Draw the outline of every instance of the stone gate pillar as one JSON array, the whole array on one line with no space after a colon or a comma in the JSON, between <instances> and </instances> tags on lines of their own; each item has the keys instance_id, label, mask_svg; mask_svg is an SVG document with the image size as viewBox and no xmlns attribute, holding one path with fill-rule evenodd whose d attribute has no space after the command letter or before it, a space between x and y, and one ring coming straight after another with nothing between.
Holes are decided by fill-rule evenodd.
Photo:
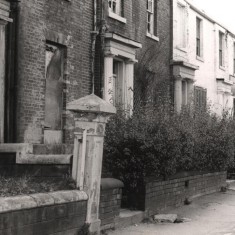
<instances>
[{"instance_id":1,"label":"stone gate pillar","mask_svg":"<svg viewBox=\"0 0 235 235\"><path fill-rule=\"evenodd\" d=\"M87 215L86 222L90 224L90 230L91 234L100 234L99 208L101 175L102 168L103 146L105 131L105 127L109 116L116 113L116 109L109 103L92 94L72 102L68 104L67 109L74 113L75 125L75 131L74 152L73 159L72 176L76 182L77 186L82 190L84 190L88 195Z\"/></svg>"}]
</instances>

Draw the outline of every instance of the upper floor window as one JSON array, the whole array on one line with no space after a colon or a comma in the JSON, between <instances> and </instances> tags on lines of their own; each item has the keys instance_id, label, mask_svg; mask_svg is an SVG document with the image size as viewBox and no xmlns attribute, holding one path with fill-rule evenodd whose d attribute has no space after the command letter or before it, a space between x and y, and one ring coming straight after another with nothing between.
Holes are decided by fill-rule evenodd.
<instances>
[{"instance_id":1,"label":"upper floor window","mask_svg":"<svg viewBox=\"0 0 235 235\"><path fill-rule=\"evenodd\" d=\"M122 17L124 16L123 11L123 0L109 0L109 10L114 13Z\"/></svg>"},{"instance_id":2,"label":"upper floor window","mask_svg":"<svg viewBox=\"0 0 235 235\"><path fill-rule=\"evenodd\" d=\"M196 55L200 57L202 57L202 21L201 19L197 17L196 20Z\"/></svg>"},{"instance_id":3,"label":"upper floor window","mask_svg":"<svg viewBox=\"0 0 235 235\"><path fill-rule=\"evenodd\" d=\"M186 7L178 3L177 6L177 46L181 48L186 48Z\"/></svg>"},{"instance_id":4,"label":"upper floor window","mask_svg":"<svg viewBox=\"0 0 235 235\"><path fill-rule=\"evenodd\" d=\"M157 1L155 0L147 0L147 36L148 36L156 40L160 40L156 37L157 33Z\"/></svg>"},{"instance_id":5,"label":"upper floor window","mask_svg":"<svg viewBox=\"0 0 235 235\"><path fill-rule=\"evenodd\" d=\"M219 66L224 66L224 33L220 32L219 33Z\"/></svg>"},{"instance_id":6,"label":"upper floor window","mask_svg":"<svg viewBox=\"0 0 235 235\"><path fill-rule=\"evenodd\" d=\"M154 34L154 0L147 0L147 32L151 34Z\"/></svg>"}]
</instances>

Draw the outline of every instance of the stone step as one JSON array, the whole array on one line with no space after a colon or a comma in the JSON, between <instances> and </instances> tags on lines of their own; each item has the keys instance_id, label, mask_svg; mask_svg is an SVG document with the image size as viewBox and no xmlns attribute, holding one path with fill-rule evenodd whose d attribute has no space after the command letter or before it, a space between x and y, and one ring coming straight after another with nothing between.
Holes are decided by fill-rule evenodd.
<instances>
[{"instance_id":1,"label":"stone step","mask_svg":"<svg viewBox=\"0 0 235 235\"><path fill-rule=\"evenodd\" d=\"M71 164L72 158L72 154L33 154L25 154L20 156L16 159L16 163L19 164L30 164L47 165L67 165Z\"/></svg>"},{"instance_id":2,"label":"stone step","mask_svg":"<svg viewBox=\"0 0 235 235\"><path fill-rule=\"evenodd\" d=\"M133 211L126 209L122 209L119 216L116 220L116 223L115 228L123 228L140 223L144 220L145 216L145 213L142 211Z\"/></svg>"},{"instance_id":3,"label":"stone step","mask_svg":"<svg viewBox=\"0 0 235 235\"><path fill-rule=\"evenodd\" d=\"M73 144L60 144L62 145L54 144L56 145L49 144L51 145L43 144L33 144L33 154L65 154L72 154L73 152Z\"/></svg>"}]
</instances>

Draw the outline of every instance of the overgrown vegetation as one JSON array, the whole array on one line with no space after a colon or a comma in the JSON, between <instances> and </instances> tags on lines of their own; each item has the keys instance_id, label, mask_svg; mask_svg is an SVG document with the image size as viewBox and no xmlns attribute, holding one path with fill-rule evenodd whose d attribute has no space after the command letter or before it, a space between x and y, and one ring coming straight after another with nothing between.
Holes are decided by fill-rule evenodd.
<instances>
[{"instance_id":1,"label":"overgrown vegetation","mask_svg":"<svg viewBox=\"0 0 235 235\"><path fill-rule=\"evenodd\" d=\"M76 186L73 180L68 178L69 179L53 178L37 178L28 176L18 177L8 177L0 176L0 197L5 197L19 195L25 195L37 193L42 193L54 191L75 189L77 187Z\"/></svg>"},{"instance_id":2,"label":"overgrown vegetation","mask_svg":"<svg viewBox=\"0 0 235 235\"><path fill-rule=\"evenodd\" d=\"M139 107L131 118L126 118L125 112L120 112L111 118L107 126L104 150L104 168L113 174L111 175L123 181L129 195L136 195L137 191L142 189L146 177L165 178L178 172L195 170L202 171L217 171L224 170L233 163L235 146L235 123L228 113L224 112L223 116L219 117L215 114L211 112L210 108L198 110L191 107L185 107L179 115L172 110L170 103L164 102L164 105L157 105L149 104Z\"/></svg>"}]
</instances>

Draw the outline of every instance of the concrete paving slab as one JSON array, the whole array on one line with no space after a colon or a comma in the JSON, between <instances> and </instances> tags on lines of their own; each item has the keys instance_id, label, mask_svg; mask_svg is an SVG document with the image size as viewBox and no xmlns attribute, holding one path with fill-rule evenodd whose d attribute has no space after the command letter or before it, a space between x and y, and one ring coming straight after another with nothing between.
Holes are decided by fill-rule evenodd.
<instances>
[{"instance_id":1,"label":"concrete paving slab","mask_svg":"<svg viewBox=\"0 0 235 235\"><path fill-rule=\"evenodd\" d=\"M186 205L180 208L164 212L165 213L177 214L181 217L192 219L186 223L170 224L140 224L137 226L132 226L127 228L114 231L107 233L110 235L235 235L235 190L229 190L224 193L216 193L209 195L203 196L194 200L191 205Z\"/></svg>"}]
</instances>

